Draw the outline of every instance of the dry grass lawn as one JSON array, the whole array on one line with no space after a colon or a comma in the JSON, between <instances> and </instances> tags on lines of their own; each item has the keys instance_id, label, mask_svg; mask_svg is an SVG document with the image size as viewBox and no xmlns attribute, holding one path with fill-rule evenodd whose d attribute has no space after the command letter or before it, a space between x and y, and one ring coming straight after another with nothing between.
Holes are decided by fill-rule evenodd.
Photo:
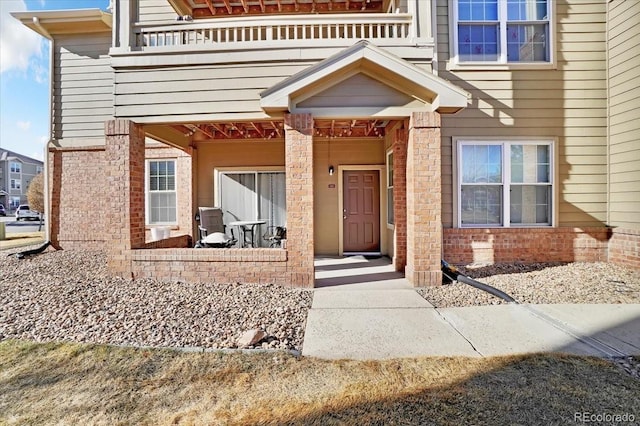
<instances>
[{"instance_id":1,"label":"dry grass lawn","mask_svg":"<svg viewBox=\"0 0 640 426\"><path fill-rule=\"evenodd\" d=\"M235 353L195 353L73 344L45 344L11 340L0 342L0 424L146 424L150 425L175 424L294 424L317 425L348 424L400 424L521 424L573 424L575 412L607 413L612 415L629 413L640 419L640 382L625 374L614 365L600 359L572 356L542 355L480 359L456 358L422 358L375 362L329 361L296 357L280 352L259 353L251 355Z\"/></svg>"}]
</instances>

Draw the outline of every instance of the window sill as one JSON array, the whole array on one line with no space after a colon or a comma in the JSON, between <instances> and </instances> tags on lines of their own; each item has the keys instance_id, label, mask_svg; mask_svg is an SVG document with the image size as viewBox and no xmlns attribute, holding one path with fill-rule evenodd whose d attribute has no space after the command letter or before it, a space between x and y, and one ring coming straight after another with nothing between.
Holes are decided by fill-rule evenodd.
<instances>
[{"instance_id":1,"label":"window sill","mask_svg":"<svg viewBox=\"0 0 640 426\"><path fill-rule=\"evenodd\" d=\"M515 229L545 229L554 228L554 225L514 225L510 226L494 225L462 225L457 228L460 229L502 229L506 230Z\"/></svg>"},{"instance_id":2,"label":"window sill","mask_svg":"<svg viewBox=\"0 0 640 426\"><path fill-rule=\"evenodd\" d=\"M145 230L151 230L151 229L159 227L168 228L173 231L175 230L179 230L180 226L177 224L146 224L145 226Z\"/></svg>"},{"instance_id":3,"label":"window sill","mask_svg":"<svg viewBox=\"0 0 640 426\"><path fill-rule=\"evenodd\" d=\"M472 62L474 63L459 63L449 60L446 65L446 71L492 71L496 70L498 71L529 70L553 70L557 69L557 65L554 63L513 63L505 64Z\"/></svg>"}]
</instances>

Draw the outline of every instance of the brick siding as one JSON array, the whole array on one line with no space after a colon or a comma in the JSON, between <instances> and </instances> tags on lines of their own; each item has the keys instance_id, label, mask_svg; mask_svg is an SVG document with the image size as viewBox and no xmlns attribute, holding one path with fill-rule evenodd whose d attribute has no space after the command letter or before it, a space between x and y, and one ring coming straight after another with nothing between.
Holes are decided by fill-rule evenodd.
<instances>
[{"instance_id":1,"label":"brick siding","mask_svg":"<svg viewBox=\"0 0 640 426\"><path fill-rule=\"evenodd\" d=\"M392 144L393 154L393 170L394 226L394 256L393 260L396 271L404 272L407 260L407 213L406 209L407 205L406 172L407 142L407 133L405 129L397 130Z\"/></svg>"},{"instance_id":2,"label":"brick siding","mask_svg":"<svg viewBox=\"0 0 640 426\"><path fill-rule=\"evenodd\" d=\"M108 190L105 167L105 151L103 146L66 149L59 149L53 148L49 150L49 159L50 215L50 239L53 245L58 248L91 249L104 248L105 237L107 230L107 225L104 220L106 199L108 199Z\"/></svg>"},{"instance_id":3,"label":"brick siding","mask_svg":"<svg viewBox=\"0 0 640 426\"><path fill-rule=\"evenodd\" d=\"M512 262L566 262L581 261L586 262L607 261L607 249L610 230L604 227L590 228L577 228L561 227L559 228L522 228L466 229L454 228L444 229L443 248L445 260L450 263L457 264Z\"/></svg>"},{"instance_id":4,"label":"brick siding","mask_svg":"<svg viewBox=\"0 0 640 426\"><path fill-rule=\"evenodd\" d=\"M615 228L612 231L612 236L609 242L609 261L616 264L626 266L640 271L640 230L623 229Z\"/></svg>"}]
</instances>

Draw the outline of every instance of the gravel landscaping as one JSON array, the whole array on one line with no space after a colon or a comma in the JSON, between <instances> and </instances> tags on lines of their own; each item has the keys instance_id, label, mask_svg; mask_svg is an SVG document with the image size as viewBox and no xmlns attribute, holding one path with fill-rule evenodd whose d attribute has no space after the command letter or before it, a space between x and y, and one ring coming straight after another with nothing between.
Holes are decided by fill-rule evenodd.
<instances>
[{"instance_id":1,"label":"gravel landscaping","mask_svg":"<svg viewBox=\"0 0 640 426\"><path fill-rule=\"evenodd\" d=\"M589 304L606 303L610 304L625 303L640 303L640 272L607 263L583 263L577 262L566 264L538 263L534 264L500 264L475 268L457 268L463 273L472 278L494 287L510 295L520 303L545 304L578 303ZM503 300L466 284L455 282L441 286L417 289L419 293L436 307L457 307L487 305L507 303Z\"/></svg>"},{"instance_id":2,"label":"gravel landscaping","mask_svg":"<svg viewBox=\"0 0 640 426\"><path fill-rule=\"evenodd\" d=\"M237 341L244 332L254 329L264 329L268 335L255 347L301 350L306 316L312 300L312 291L286 288L273 285L224 285L209 283L162 282L150 279L127 280L108 276L106 268L106 256L103 252L50 250L42 254L21 260L0 251L0 339L21 338L42 342L51 340L143 346L177 347L232 348L238 347Z\"/></svg>"},{"instance_id":3,"label":"gravel landscaping","mask_svg":"<svg viewBox=\"0 0 640 426\"><path fill-rule=\"evenodd\" d=\"M21 338L42 342L51 340L162 347L238 348L238 339L248 330L261 328L268 336L250 348L271 348L301 350L307 313L312 303L312 291L286 288L273 285L261 285L170 282L147 279L128 280L111 277L106 272L106 256L103 252L57 251L50 249L43 254L20 260L2 251L0 257L0 339ZM522 303L640 303L640 272L606 263L570 263L572 264L496 265L460 270L470 276L504 291ZM418 289L419 293L436 307L454 307L501 304L503 300L464 284L454 283L436 287Z\"/></svg>"}]
</instances>

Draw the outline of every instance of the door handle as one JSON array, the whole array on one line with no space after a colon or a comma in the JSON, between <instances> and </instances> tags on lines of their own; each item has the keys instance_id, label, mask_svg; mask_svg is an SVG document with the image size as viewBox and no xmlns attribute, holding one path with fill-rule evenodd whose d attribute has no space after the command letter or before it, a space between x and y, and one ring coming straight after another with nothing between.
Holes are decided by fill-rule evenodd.
<instances>
[{"instance_id":1,"label":"door handle","mask_svg":"<svg viewBox=\"0 0 640 426\"><path fill-rule=\"evenodd\" d=\"M346 220L347 218L347 217L345 214L343 217L343 220Z\"/></svg>"}]
</instances>

